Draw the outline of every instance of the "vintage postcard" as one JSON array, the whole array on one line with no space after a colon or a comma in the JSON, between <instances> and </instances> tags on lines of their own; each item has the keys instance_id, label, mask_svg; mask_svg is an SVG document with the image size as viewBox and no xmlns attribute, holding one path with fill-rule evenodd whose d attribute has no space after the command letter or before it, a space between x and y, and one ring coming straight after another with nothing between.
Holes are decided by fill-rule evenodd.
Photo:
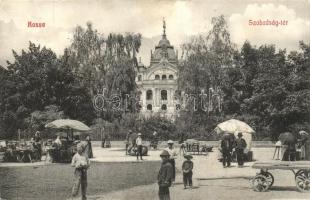
<instances>
[{"instance_id":1,"label":"vintage postcard","mask_svg":"<svg viewBox=\"0 0 310 200\"><path fill-rule=\"evenodd\" d=\"M251 199L256 200L300 200L309 199L310 185L310 0L0 0L0 200L125 200L129 199L146 200L227 200Z\"/></svg>"}]
</instances>

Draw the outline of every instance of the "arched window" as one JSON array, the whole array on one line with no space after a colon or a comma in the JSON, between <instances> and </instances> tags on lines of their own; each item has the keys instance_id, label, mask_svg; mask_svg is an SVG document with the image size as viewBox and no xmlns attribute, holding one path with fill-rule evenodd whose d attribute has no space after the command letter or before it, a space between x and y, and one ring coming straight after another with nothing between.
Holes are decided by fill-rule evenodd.
<instances>
[{"instance_id":1,"label":"arched window","mask_svg":"<svg viewBox=\"0 0 310 200\"><path fill-rule=\"evenodd\" d=\"M167 108L166 104L163 104L161 107L162 110L167 110Z\"/></svg>"},{"instance_id":2,"label":"arched window","mask_svg":"<svg viewBox=\"0 0 310 200\"><path fill-rule=\"evenodd\" d=\"M138 75L138 81L142 81L142 75Z\"/></svg>"},{"instance_id":3,"label":"arched window","mask_svg":"<svg viewBox=\"0 0 310 200\"><path fill-rule=\"evenodd\" d=\"M152 110L152 105L150 104L147 105L147 110L151 110L150 111Z\"/></svg>"},{"instance_id":4,"label":"arched window","mask_svg":"<svg viewBox=\"0 0 310 200\"><path fill-rule=\"evenodd\" d=\"M159 80L160 78L160 76L159 75L155 75L155 80Z\"/></svg>"},{"instance_id":5,"label":"arched window","mask_svg":"<svg viewBox=\"0 0 310 200\"><path fill-rule=\"evenodd\" d=\"M161 93L161 100L167 100L167 90L162 90Z\"/></svg>"},{"instance_id":6,"label":"arched window","mask_svg":"<svg viewBox=\"0 0 310 200\"><path fill-rule=\"evenodd\" d=\"M147 90L146 95L146 100L152 100L153 97L152 90Z\"/></svg>"},{"instance_id":7,"label":"arched window","mask_svg":"<svg viewBox=\"0 0 310 200\"><path fill-rule=\"evenodd\" d=\"M167 76L166 75L162 75L162 80L166 80L167 78Z\"/></svg>"},{"instance_id":8,"label":"arched window","mask_svg":"<svg viewBox=\"0 0 310 200\"><path fill-rule=\"evenodd\" d=\"M174 79L173 75L169 75L169 79L171 80Z\"/></svg>"}]
</instances>

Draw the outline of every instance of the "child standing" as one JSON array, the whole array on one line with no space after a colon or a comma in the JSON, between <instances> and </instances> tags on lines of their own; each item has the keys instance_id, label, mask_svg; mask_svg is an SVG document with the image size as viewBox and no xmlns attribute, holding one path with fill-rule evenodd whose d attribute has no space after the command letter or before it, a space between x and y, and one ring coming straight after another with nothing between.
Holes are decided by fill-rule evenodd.
<instances>
[{"instance_id":1,"label":"child standing","mask_svg":"<svg viewBox=\"0 0 310 200\"><path fill-rule=\"evenodd\" d=\"M182 166L183 176L184 189L186 189L187 185L191 188L192 188L192 179L193 171L192 173L193 167L193 162L190 160L193 158L192 155L186 154L185 153L184 157L186 160L184 161Z\"/></svg>"},{"instance_id":2,"label":"child standing","mask_svg":"<svg viewBox=\"0 0 310 200\"><path fill-rule=\"evenodd\" d=\"M71 164L75 169L74 176L75 174L75 180L74 185L72 191L72 195L74 198L78 194L80 186L81 186L82 200L86 200L87 178L87 171L90 165L90 164L89 160L87 156L83 155L83 146L80 142L77 146L77 153L73 156Z\"/></svg>"}]
</instances>

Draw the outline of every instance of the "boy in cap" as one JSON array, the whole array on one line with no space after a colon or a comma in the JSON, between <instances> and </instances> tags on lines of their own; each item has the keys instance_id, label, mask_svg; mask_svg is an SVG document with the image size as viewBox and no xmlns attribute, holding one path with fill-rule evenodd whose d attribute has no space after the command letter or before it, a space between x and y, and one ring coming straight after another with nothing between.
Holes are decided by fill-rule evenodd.
<instances>
[{"instance_id":1,"label":"boy in cap","mask_svg":"<svg viewBox=\"0 0 310 200\"><path fill-rule=\"evenodd\" d=\"M142 140L141 135L143 134L139 133L138 132L138 136L136 140L137 150L137 154L136 152L137 158L137 160L139 160L139 156L140 154L140 159L143 160L142 157Z\"/></svg>"},{"instance_id":2,"label":"boy in cap","mask_svg":"<svg viewBox=\"0 0 310 200\"><path fill-rule=\"evenodd\" d=\"M170 200L170 194L169 187L171 186L173 173L173 168L169 160L170 155L168 151L165 150L164 149L160 155L162 162L161 167L158 174L158 178L159 192L158 191L159 199L162 200Z\"/></svg>"},{"instance_id":3,"label":"boy in cap","mask_svg":"<svg viewBox=\"0 0 310 200\"><path fill-rule=\"evenodd\" d=\"M74 171L75 178L75 182L72 191L72 195L74 198L78 194L80 186L81 186L82 200L86 200L87 178L87 169L88 169L90 165L89 160L87 156L83 155L83 144L79 143L78 142L77 149L77 153L73 156L71 164L73 168L74 166L75 168L75 173Z\"/></svg>"},{"instance_id":4,"label":"boy in cap","mask_svg":"<svg viewBox=\"0 0 310 200\"><path fill-rule=\"evenodd\" d=\"M243 166L244 162L244 149L245 149L247 145L245 140L241 137L243 136L241 132L238 133L238 138L236 140L235 148L236 150L238 166L241 167Z\"/></svg>"},{"instance_id":5,"label":"boy in cap","mask_svg":"<svg viewBox=\"0 0 310 200\"><path fill-rule=\"evenodd\" d=\"M184 158L187 159L183 162L182 166L183 176L184 189L186 189L187 185L191 188L192 188L192 179L193 171L192 173L193 167L193 162L190 160L193 158L192 155L186 154L185 153Z\"/></svg>"},{"instance_id":6,"label":"boy in cap","mask_svg":"<svg viewBox=\"0 0 310 200\"><path fill-rule=\"evenodd\" d=\"M172 182L176 181L175 180L175 160L177 157L177 151L174 147L173 144L174 146L174 142L172 140L168 140L167 142L168 146L165 150L169 153L170 157L169 156L169 161L171 164L173 168L173 175Z\"/></svg>"}]
</instances>

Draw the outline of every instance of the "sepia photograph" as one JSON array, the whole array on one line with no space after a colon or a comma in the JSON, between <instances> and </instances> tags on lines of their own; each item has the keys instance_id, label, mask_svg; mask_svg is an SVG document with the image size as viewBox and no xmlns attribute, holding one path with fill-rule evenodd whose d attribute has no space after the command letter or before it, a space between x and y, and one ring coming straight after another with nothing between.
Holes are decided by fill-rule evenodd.
<instances>
[{"instance_id":1,"label":"sepia photograph","mask_svg":"<svg viewBox=\"0 0 310 200\"><path fill-rule=\"evenodd\" d=\"M229 200L310 200L310 0L0 0L0 200Z\"/></svg>"}]
</instances>

